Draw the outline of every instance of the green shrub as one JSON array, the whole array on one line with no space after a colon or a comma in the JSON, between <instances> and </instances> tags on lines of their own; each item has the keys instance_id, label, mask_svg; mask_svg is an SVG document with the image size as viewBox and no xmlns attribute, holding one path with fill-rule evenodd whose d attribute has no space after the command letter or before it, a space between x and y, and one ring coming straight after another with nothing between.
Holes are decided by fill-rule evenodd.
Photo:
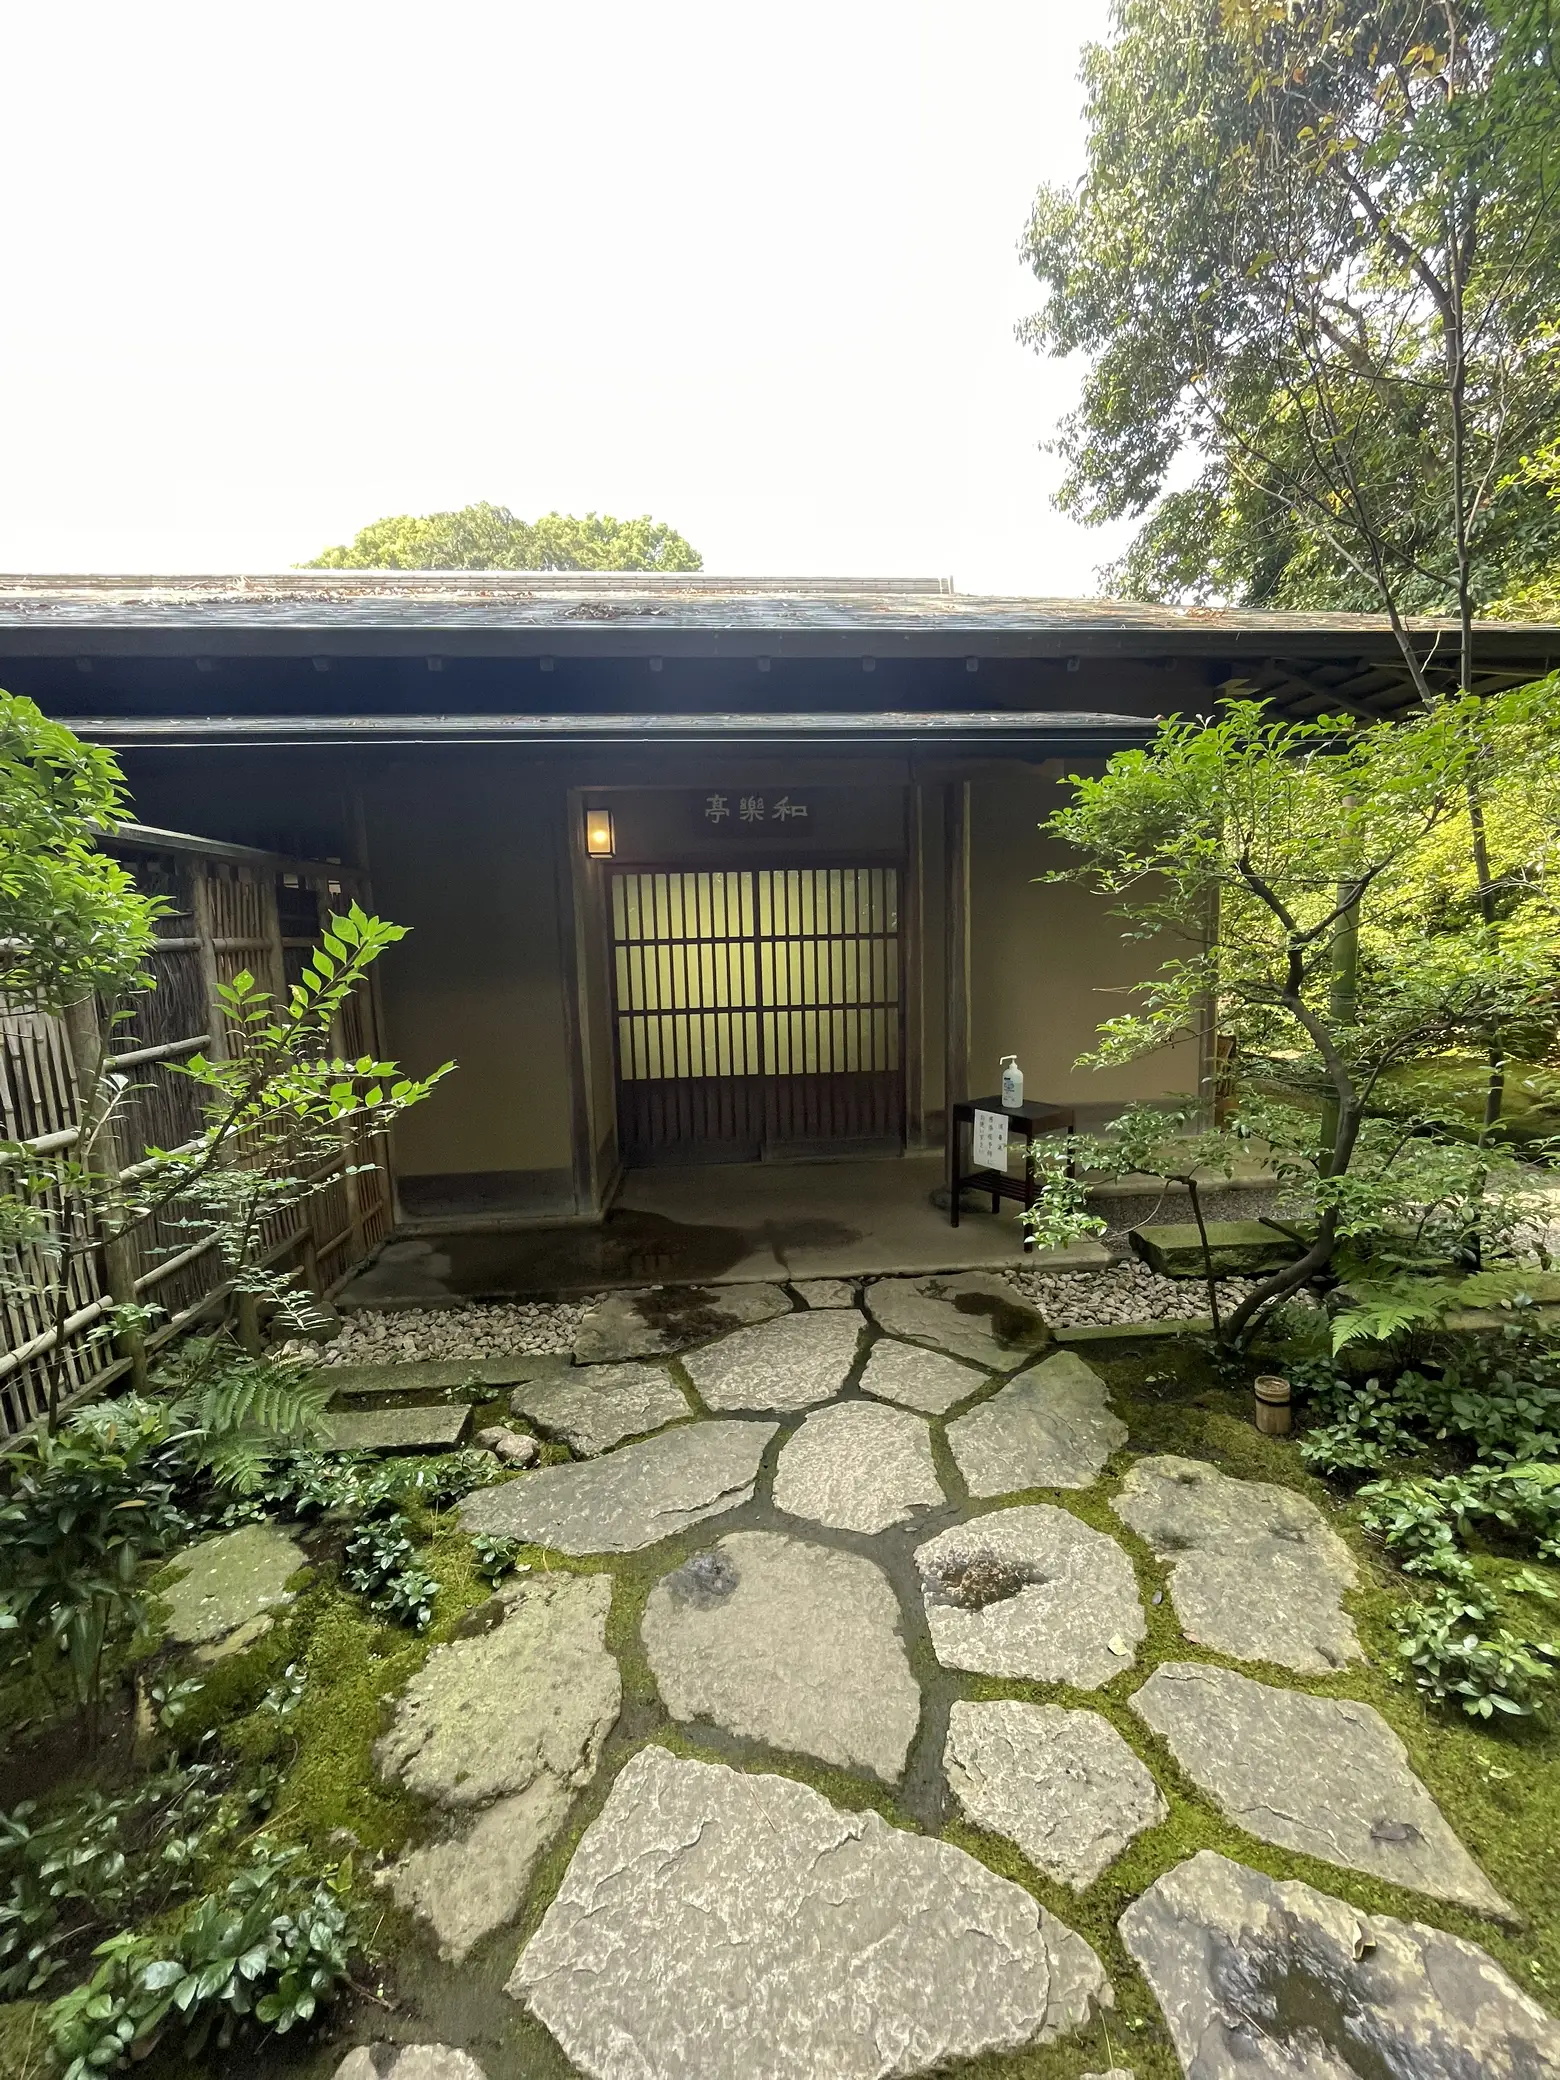
<instances>
[{"instance_id":1,"label":"green shrub","mask_svg":"<svg viewBox=\"0 0 1560 2080\"><path fill-rule=\"evenodd\" d=\"M282 1849L264 1836L252 1845L250 1862L219 1894L205 1896L169 1940L121 1932L97 1947L98 1966L89 1979L52 2004L46 2017L53 2057L67 2080L80 2080L143 2057L161 2035L178 2025L186 2052L197 2053L210 2041L226 2049L245 2026L262 2025L280 2035L310 2020L347 1975L351 1938L344 1898L352 1882L348 1864L328 1874L309 1871L298 1849Z\"/></svg>"},{"instance_id":2,"label":"green shrub","mask_svg":"<svg viewBox=\"0 0 1560 2080\"><path fill-rule=\"evenodd\" d=\"M1498 1625L1495 1605L1476 1591L1446 1589L1430 1604L1412 1604L1395 1616L1399 1652L1415 1685L1435 1703L1457 1703L1470 1716L1483 1718L1532 1716L1540 1710L1560 1657L1560 1642L1535 1640Z\"/></svg>"}]
</instances>

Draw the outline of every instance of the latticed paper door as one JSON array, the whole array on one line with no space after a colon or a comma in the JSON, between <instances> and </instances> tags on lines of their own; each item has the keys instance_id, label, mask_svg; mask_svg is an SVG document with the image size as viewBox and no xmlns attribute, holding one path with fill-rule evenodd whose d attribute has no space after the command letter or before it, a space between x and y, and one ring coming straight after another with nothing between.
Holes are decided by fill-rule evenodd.
<instances>
[{"instance_id":1,"label":"latticed paper door","mask_svg":"<svg viewBox=\"0 0 1560 2080\"><path fill-rule=\"evenodd\" d=\"M891 867L809 867L615 872L610 879L620 1132L624 1158L633 1163L754 1160L764 1155L864 1151L901 1147L904 1128L898 869Z\"/></svg>"}]
</instances>

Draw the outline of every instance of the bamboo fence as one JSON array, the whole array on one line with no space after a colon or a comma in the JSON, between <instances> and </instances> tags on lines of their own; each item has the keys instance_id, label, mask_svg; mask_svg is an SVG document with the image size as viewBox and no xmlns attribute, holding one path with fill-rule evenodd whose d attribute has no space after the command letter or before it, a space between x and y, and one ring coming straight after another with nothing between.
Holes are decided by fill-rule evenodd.
<instances>
[{"instance_id":1,"label":"bamboo fence","mask_svg":"<svg viewBox=\"0 0 1560 2080\"><path fill-rule=\"evenodd\" d=\"M355 900L370 908L366 877L340 864L309 861L138 826L123 826L106 844L132 872L140 889L166 902L149 968L156 981L115 1019L106 1045L132 1084L107 1156L100 1145L94 1167L130 1170L153 1147L173 1149L190 1141L201 1128L200 1089L175 1067L198 1050L220 1058L229 1044L216 987L246 969L277 995L296 981L328 915ZM113 1304L132 1299L160 1311L144 1342L151 1352L220 1306L228 1289L216 1249L181 1224L176 1206L145 1224L115 1249L94 1248L75 1258L65 1331L67 1396L73 1401L98 1394L136 1370L137 1357L103 1333ZM314 1175L322 1187L267 1232L262 1251L268 1265L295 1267L312 1292L327 1298L390 1230L393 1198L384 1141L344 1130L341 1147ZM25 1142L38 1154L69 1150L78 1137L77 1059L105 1041L89 1010L84 1025L0 1005L0 1139ZM54 1310L28 1288L48 1286L46 1266L23 1259L16 1291L0 1290L0 1440L18 1433L44 1415L55 1334ZM380 1053L377 1003L370 987L349 998L335 1041L347 1058Z\"/></svg>"}]
</instances>

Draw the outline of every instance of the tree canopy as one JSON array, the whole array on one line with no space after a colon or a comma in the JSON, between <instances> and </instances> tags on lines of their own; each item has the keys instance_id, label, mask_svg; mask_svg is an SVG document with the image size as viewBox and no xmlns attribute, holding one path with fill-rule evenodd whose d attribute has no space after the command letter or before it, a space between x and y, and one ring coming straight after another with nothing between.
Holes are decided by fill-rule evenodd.
<instances>
[{"instance_id":1,"label":"tree canopy","mask_svg":"<svg viewBox=\"0 0 1560 2080\"><path fill-rule=\"evenodd\" d=\"M461 509L418 516L405 514L382 518L360 529L350 544L327 548L304 568L430 570L434 569L688 571L702 569L702 557L675 529L646 515L625 521L592 512L581 517L550 512L532 523L520 519L504 507L481 501Z\"/></svg>"},{"instance_id":2,"label":"tree canopy","mask_svg":"<svg viewBox=\"0 0 1560 2080\"><path fill-rule=\"evenodd\" d=\"M1226 598L1256 605L1451 610L1509 593L1560 557L1560 511L1523 457L1538 454L1560 426L1560 0L1117 0L1114 40L1084 54L1090 135L1087 173L1077 188L1040 191L1024 245L1045 297L1023 333L1040 351L1089 357L1082 401L1055 443L1069 466L1060 502L1087 522L1143 515L1145 524L1110 581L1140 598Z\"/></svg>"}]
</instances>

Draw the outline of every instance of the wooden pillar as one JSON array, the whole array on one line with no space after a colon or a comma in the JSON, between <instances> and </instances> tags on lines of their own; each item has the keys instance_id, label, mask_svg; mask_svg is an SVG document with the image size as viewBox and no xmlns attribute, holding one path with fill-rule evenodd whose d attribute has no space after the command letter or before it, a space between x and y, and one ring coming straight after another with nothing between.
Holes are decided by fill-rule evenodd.
<instances>
[{"instance_id":1,"label":"wooden pillar","mask_svg":"<svg viewBox=\"0 0 1560 2080\"><path fill-rule=\"evenodd\" d=\"M209 1037L205 1051L209 1059L219 1062L228 1059L227 1028L218 988L220 977L215 945L214 908L209 880L210 864L204 860L195 860L191 866L192 921L198 945L197 955L206 1010L206 1021Z\"/></svg>"},{"instance_id":2,"label":"wooden pillar","mask_svg":"<svg viewBox=\"0 0 1560 2080\"><path fill-rule=\"evenodd\" d=\"M953 1106L969 1096L970 876L970 784L966 781L951 781L944 786L945 950L945 1109L950 1120ZM951 1165L947 1181L952 1189ZM946 1145L952 1151L951 1134Z\"/></svg>"},{"instance_id":3,"label":"wooden pillar","mask_svg":"<svg viewBox=\"0 0 1560 2080\"><path fill-rule=\"evenodd\" d=\"M95 998L89 995L64 1008L64 1022L75 1075L78 1119L83 1138L77 1149L84 1167L115 1181L124 1163L115 1120L106 1107L107 1095L102 1083L107 1041ZM104 1285L116 1307L136 1304L137 1252L127 1238L103 1242ZM143 1330L124 1324L115 1331L115 1346L119 1356L128 1362L133 1391L143 1391L148 1381L148 1358ZM109 1192L110 1218L115 1199Z\"/></svg>"}]
</instances>

